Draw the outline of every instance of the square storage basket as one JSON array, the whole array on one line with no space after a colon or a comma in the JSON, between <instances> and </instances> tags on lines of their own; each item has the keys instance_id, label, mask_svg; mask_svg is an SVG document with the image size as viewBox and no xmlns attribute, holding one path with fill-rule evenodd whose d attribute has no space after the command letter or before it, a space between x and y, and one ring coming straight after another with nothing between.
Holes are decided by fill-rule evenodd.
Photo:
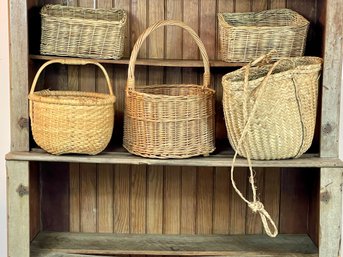
<instances>
[{"instance_id":1,"label":"square storage basket","mask_svg":"<svg viewBox=\"0 0 343 257\"><path fill-rule=\"evenodd\" d=\"M223 61L232 62L248 62L253 60L264 54L266 54L274 49L278 52L273 57L273 59L278 59L282 57L298 57L303 55L306 43L307 34L309 23L306 19L297 13L289 9L273 9L260 12L234 13L218 13L218 19L220 46L220 56Z\"/></svg>"},{"instance_id":2,"label":"square storage basket","mask_svg":"<svg viewBox=\"0 0 343 257\"><path fill-rule=\"evenodd\" d=\"M45 5L41 11L41 20L42 24L40 52L45 55L69 56L74 57L109 59L120 59L123 54L125 33L126 29L127 15L124 10L116 9L97 9L57 5Z\"/></svg>"}]
</instances>

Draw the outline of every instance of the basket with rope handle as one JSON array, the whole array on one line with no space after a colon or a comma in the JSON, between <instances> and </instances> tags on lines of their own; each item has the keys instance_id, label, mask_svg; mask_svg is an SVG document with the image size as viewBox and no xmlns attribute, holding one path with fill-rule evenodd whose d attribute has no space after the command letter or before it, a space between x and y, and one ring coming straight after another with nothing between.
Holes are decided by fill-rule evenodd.
<instances>
[{"instance_id":1,"label":"basket with rope handle","mask_svg":"<svg viewBox=\"0 0 343 257\"><path fill-rule=\"evenodd\" d=\"M310 147L313 138L315 125L319 77L322 65L322 59L317 57L298 57L281 59L273 64L263 65L253 68L271 54L268 54L238 70L227 74L222 78L223 94L223 104L224 114L229 140L235 151L231 167L231 180L233 187L239 196L246 202L253 212L259 213L268 236L274 237L278 234L277 227L257 196L251 159L263 160L293 158L299 157ZM247 158L250 174L249 182L253 193L253 201L247 200L236 186L234 179L234 166L238 154Z\"/></svg>"},{"instance_id":2,"label":"basket with rope handle","mask_svg":"<svg viewBox=\"0 0 343 257\"><path fill-rule=\"evenodd\" d=\"M167 20L158 22L146 29L140 36L135 44L131 54L128 71L128 76L126 88L126 98L124 120L124 134L123 145L130 152L137 155L153 158L186 158L199 155L207 155L215 149L214 141L215 131L214 124L215 120L214 101L214 90L209 88L210 82L210 74L208 57L204 46L197 34L188 26L180 21ZM149 34L163 26L177 26L186 30L192 37L199 48L204 65L203 86L192 84L139 85L135 85L135 64L140 47Z\"/></svg>"},{"instance_id":3,"label":"basket with rope handle","mask_svg":"<svg viewBox=\"0 0 343 257\"><path fill-rule=\"evenodd\" d=\"M76 153L93 155L103 151L108 144L112 135L114 119L114 105L115 99L109 77L104 67L100 64L94 61L71 59L54 59L43 64L35 75L28 98L29 100L30 117L33 137L36 143L43 149L50 153L55 154ZM83 65L90 64L98 66L104 74L109 92L109 94L90 92L66 91L53 91L49 90L35 91L36 86L39 76L46 67L55 63L74 65Z\"/></svg>"}]
</instances>

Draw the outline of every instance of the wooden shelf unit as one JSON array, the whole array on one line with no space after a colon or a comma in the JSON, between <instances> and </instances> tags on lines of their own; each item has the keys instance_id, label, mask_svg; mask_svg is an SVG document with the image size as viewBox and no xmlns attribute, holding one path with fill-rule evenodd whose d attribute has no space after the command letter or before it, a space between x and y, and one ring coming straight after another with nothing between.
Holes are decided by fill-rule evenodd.
<instances>
[{"instance_id":1,"label":"wooden shelf unit","mask_svg":"<svg viewBox=\"0 0 343 257\"><path fill-rule=\"evenodd\" d=\"M219 151L211 156L168 160L149 159L131 155L120 148L93 156L66 155L55 156L33 148L29 122L27 98L29 88L36 70L43 62L58 57L37 55L39 44L39 6L45 3L62 3L58 0L41 1L35 0L10 0L11 130L11 152L7 155L8 199L8 255L12 257L77 257L125 255L202 255L276 257L331 257L340 255L342 203L343 164L339 157L339 145L342 102L341 104L343 41L337 39L343 32L343 2L339 0L276 0L253 1L247 0L136 0L98 0L98 7L110 8L114 4L130 12L125 45L124 58L120 60L98 60L109 70L116 97L116 121L114 135L121 138L124 103L124 92L130 51L139 34L150 24L161 19L176 19L183 20L197 31L203 41L208 52L212 69L211 85L216 91L216 136L218 141L226 138L221 103L221 76L228 71L243 65L243 63L227 63L219 61L216 12L238 12L287 7L299 12L311 21L306 53L324 57L323 77L317 122L318 126L313 145L316 154L305 154L300 159L267 161L252 161L259 179L258 189L267 209L275 220L281 234L275 239L267 238L263 233L258 215L252 214L229 186L229 170L232 160L232 152ZM195 83L201 81L202 65L197 48L186 34L176 29L168 28L151 36L142 48L137 61L136 76L137 82L142 84L161 83ZM104 91L104 81L93 67L69 67L51 67L43 74L38 86L44 88L92 91ZM235 164L240 170L235 174L239 188L248 193L247 162L240 157ZM89 6L90 0L69 1L71 5Z\"/></svg>"}]
</instances>

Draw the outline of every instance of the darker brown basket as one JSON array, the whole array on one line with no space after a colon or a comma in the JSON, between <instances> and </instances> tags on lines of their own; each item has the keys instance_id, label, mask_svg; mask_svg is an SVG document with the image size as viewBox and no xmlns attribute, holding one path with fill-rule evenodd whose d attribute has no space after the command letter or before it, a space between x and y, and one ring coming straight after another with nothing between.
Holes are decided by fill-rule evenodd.
<instances>
[{"instance_id":1,"label":"darker brown basket","mask_svg":"<svg viewBox=\"0 0 343 257\"><path fill-rule=\"evenodd\" d=\"M266 54L272 50L277 51L272 59L278 59L282 57L295 57L302 56L304 53L309 22L303 17L297 13L289 9L274 9L255 13L254 12L242 13L218 13L218 19L220 46L220 56L223 61L232 62L248 62L253 60L264 54Z\"/></svg>"},{"instance_id":2,"label":"darker brown basket","mask_svg":"<svg viewBox=\"0 0 343 257\"><path fill-rule=\"evenodd\" d=\"M214 129L215 120L214 101L214 90L208 88L210 81L210 75L208 57L204 46L197 34L188 26L181 22L177 21L160 21L147 29L138 39L133 49L129 64L126 92L125 114L124 121L124 136L123 145L130 152L137 155L154 158L185 158L198 155L207 155L215 150ZM138 52L142 44L148 35L159 27L169 25L179 26L189 32L199 47L203 60L205 69L203 82L202 86L192 84L168 85L136 86L134 76L135 64Z\"/></svg>"}]
</instances>

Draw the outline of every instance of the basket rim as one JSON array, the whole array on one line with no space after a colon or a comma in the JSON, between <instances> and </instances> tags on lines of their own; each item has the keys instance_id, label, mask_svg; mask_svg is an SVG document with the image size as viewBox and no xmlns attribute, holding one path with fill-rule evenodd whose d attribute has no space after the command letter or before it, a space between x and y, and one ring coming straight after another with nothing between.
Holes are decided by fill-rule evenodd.
<instances>
[{"instance_id":1,"label":"basket rim","mask_svg":"<svg viewBox=\"0 0 343 257\"><path fill-rule=\"evenodd\" d=\"M107 9L103 8L98 8L94 9L92 8L84 7L66 6L58 4L48 4L43 6L40 12L42 18L56 19L60 22L62 20L72 20L76 22L88 23L91 22L115 24L122 24L122 25L126 24L127 18L127 14L125 10L124 9L112 8ZM116 20L114 21L99 19L81 18L66 16L56 16L48 14L47 11L49 9L59 9L57 8L72 9L76 8L78 9L103 11L109 13L122 12L123 16L120 20Z\"/></svg>"},{"instance_id":2,"label":"basket rim","mask_svg":"<svg viewBox=\"0 0 343 257\"><path fill-rule=\"evenodd\" d=\"M225 20L224 15L243 15L256 14L260 12L238 12L234 13L226 12L221 12L217 14L217 15L220 25L226 28L230 28L251 29L256 29L254 28L263 29L276 29L280 28L284 29L295 28L299 28L308 26L310 24L309 20L308 20L300 14L288 8L283 8L279 9L271 9L263 11L261 12L272 13L277 13L277 11L286 11L291 14L293 14L299 17L301 22L297 24L281 26L254 26L240 25L236 26L229 23Z\"/></svg>"},{"instance_id":3,"label":"basket rim","mask_svg":"<svg viewBox=\"0 0 343 257\"><path fill-rule=\"evenodd\" d=\"M203 91L205 93L202 95L213 95L215 94L215 90L211 88L205 87L200 86L196 84L156 84L152 85L137 85L135 86L136 90L126 90L128 96L129 95L138 95L146 98L157 99L161 100L162 97L165 100L176 100L181 99L186 97L187 98L193 97L198 98L203 96L199 95L191 95L175 96L160 94L156 94L146 93L138 91L138 90L142 89L146 89L158 87L175 88L193 88L199 91Z\"/></svg>"},{"instance_id":4,"label":"basket rim","mask_svg":"<svg viewBox=\"0 0 343 257\"><path fill-rule=\"evenodd\" d=\"M305 59L309 59L314 63L312 63L305 65L299 65L294 68L294 70L297 69L300 71L302 70L301 68L305 66L308 67L312 67L314 68L310 70L304 70L303 73L308 73L313 72L313 69L321 69L320 68L323 62L323 59L319 57L311 56L302 56L304 57L283 58L280 60L284 59L288 59L299 60L307 58ZM245 67L244 65L243 67L235 71L225 74L222 78L222 84L223 88L227 87L229 85L226 85L228 81L230 81L234 83L240 83L244 82L244 77L242 80L234 81L230 79L238 74L241 74ZM282 77L290 70L286 70L280 72L276 74L271 74L275 77ZM264 76L262 76L255 79L249 80L249 82L255 82L264 78ZM251 70L262 68L258 66L255 67L251 67ZM264 67L271 67L272 65L273 64L268 64L263 66Z\"/></svg>"},{"instance_id":5,"label":"basket rim","mask_svg":"<svg viewBox=\"0 0 343 257\"><path fill-rule=\"evenodd\" d=\"M43 90L42 90L40 91L36 91L29 95L28 97L30 101L35 102L64 105L81 106L92 106L113 105L117 99L114 95L104 94L106 93L90 92L68 91ZM72 96L81 97L78 100L74 99L65 99L61 98L57 99L55 98L51 98L51 96L61 96L59 97L68 96ZM85 101L90 97L97 98L96 101L89 102Z\"/></svg>"}]
</instances>

